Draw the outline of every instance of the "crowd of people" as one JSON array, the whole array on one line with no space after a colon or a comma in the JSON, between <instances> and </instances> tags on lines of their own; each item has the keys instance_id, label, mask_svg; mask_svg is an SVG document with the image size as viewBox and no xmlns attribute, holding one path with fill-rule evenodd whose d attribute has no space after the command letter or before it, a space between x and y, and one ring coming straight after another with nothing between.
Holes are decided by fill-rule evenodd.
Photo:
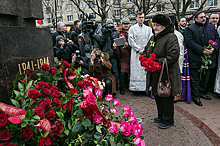
<instances>
[{"instance_id":1,"label":"crowd of people","mask_svg":"<svg viewBox=\"0 0 220 146\"><path fill-rule=\"evenodd\" d=\"M121 19L121 26L117 28L117 23L108 18L103 26L97 24L94 16L90 14L87 21L80 22L79 19L75 21L70 32L67 33L65 24L60 22L57 26L57 32L52 34L53 47L54 51L55 62L65 60L70 63L75 62L75 68L82 67L81 74L83 75L88 74L101 80L106 83L104 96L108 94L117 94L118 88L121 95L126 94L124 89L126 88L133 92L134 96L144 92L156 100L158 113L158 117L154 119L154 122L159 123L159 127L165 129L173 125L174 107L174 101L183 100L189 102L193 101L197 106L202 106L200 98L211 100L211 97L207 96L208 91L215 93L219 96L220 92L220 70L219 37L220 33L219 20L219 14L213 13L208 16L203 11L199 11L195 14L194 23L189 24L184 16L178 20L174 17L170 17L162 14L153 15L151 27L144 24L145 16L143 12L136 12L136 24L132 26L129 18L125 18ZM140 55L148 56L152 53L156 54L155 61L162 65L166 57L168 68L168 75L165 70L162 75L162 80L166 80L168 76L171 83L171 94L167 97L160 97L158 93L158 82L161 71L157 70L154 72L146 72L141 64L139 59ZM209 56L211 61L207 68L203 66L204 61L201 57L205 55ZM205 49L211 41L216 43L209 49ZM201 73L200 68L202 68L206 71Z\"/></svg>"}]
</instances>

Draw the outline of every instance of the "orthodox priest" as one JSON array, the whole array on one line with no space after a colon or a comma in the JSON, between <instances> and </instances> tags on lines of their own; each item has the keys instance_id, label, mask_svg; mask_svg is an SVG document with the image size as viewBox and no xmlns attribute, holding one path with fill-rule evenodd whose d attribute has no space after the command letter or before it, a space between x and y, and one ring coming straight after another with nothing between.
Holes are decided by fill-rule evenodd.
<instances>
[{"instance_id":1,"label":"orthodox priest","mask_svg":"<svg viewBox=\"0 0 220 146\"><path fill-rule=\"evenodd\" d=\"M146 73L142 67L139 60L139 56L143 53L144 49L144 48L148 42L148 41L152 35L152 31L151 28L143 24L144 20L145 20L143 12L137 12L136 17L137 24L136 24L129 29L128 38L128 42L131 47L131 51L130 68L130 81L129 88L132 92L133 90L133 95L137 95L140 91L146 91Z\"/></svg>"}]
</instances>

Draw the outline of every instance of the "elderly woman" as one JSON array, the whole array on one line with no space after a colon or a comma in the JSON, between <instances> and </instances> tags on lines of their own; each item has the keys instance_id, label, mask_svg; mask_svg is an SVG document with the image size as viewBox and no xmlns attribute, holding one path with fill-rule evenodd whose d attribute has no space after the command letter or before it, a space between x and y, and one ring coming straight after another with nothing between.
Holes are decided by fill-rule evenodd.
<instances>
[{"instance_id":1,"label":"elderly woman","mask_svg":"<svg viewBox=\"0 0 220 146\"><path fill-rule=\"evenodd\" d=\"M145 48L144 53L146 56L150 56L151 53L154 53L156 56L155 61L158 61L161 66L165 57L167 60L168 67L169 77L171 84L171 93L169 97L162 97L158 96L157 89L157 87L161 70L158 70L154 72L148 72L147 75L147 80L146 91L149 92L148 88L152 85L152 92L155 97L158 113L158 117L154 119L154 122L159 123L159 128L165 129L173 125L174 125L174 96L180 93L181 93L181 77L178 59L179 57L180 51L177 37L174 33L174 27L171 21L167 16L161 14L155 15L152 19L152 27L154 35L151 37L148 43ZM167 80L167 74L165 69L162 76L162 81ZM151 45L153 40L154 44L155 45Z\"/></svg>"},{"instance_id":2,"label":"elderly woman","mask_svg":"<svg viewBox=\"0 0 220 146\"><path fill-rule=\"evenodd\" d=\"M110 71L112 67L112 65L109 60L109 56L108 53L105 53L100 50L97 48L93 50L91 54L91 59L89 67L89 71L92 73L94 73L96 78L98 78L100 80L105 82L105 91L103 95L103 97L108 94L116 94L116 82L115 77Z\"/></svg>"}]
</instances>

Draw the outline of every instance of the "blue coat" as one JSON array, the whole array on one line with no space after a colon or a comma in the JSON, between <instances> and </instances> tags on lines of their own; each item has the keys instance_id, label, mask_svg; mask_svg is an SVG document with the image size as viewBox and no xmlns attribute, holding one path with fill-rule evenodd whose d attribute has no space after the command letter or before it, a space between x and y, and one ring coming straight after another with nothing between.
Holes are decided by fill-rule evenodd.
<instances>
[{"instance_id":1,"label":"blue coat","mask_svg":"<svg viewBox=\"0 0 220 146\"><path fill-rule=\"evenodd\" d=\"M210 68L214 68L216 65L216 57L219 47L219 37L214 25L210 24L208 21L203 25L200 23L196 21L195 20L195 24L193 24L186 28L186 29L184 32L185 42L188 50L189 62L189 67L192 68L200 68L201 66L202 60L201 58L203 50L203 46L208 46L208 41L211 40L212 40L218 43L216 44L218 45L214 46L215 51L211 54L211 58L212 64L208 67Z\"/></svg>"}]
</instances>

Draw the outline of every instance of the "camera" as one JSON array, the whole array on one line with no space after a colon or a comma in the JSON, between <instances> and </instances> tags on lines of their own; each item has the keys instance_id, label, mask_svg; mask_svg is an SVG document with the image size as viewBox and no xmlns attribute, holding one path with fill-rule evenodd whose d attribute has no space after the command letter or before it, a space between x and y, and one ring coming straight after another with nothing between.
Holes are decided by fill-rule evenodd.
<instances>
[{"instance_id":1,"label":"camera","mask_svg":"<svg viewBox=\"0 0 220 146\"><path fill-rule=\"evenodd\" d=\"M77 50L75 51L76 55L76 61L79 62L82 60L83 60L81 56L79 57L77 56L81 55L79 50Z\"/></svg>"},{"instance_id":2,"label":"camera","mask_svg":"<svg viewBox=\"0 0 220 146\"><path fill-rule=\"evenodd\" d=\"M104 25L104 27L102 29L102 33L112 32L112 30L114 27L115 26L110 26Z\"/></svg>"},{"instance_id":3,"label":"camera","mask_svg":"<svg viewBox=\"0 0 220 146\"><path fill-rule=\"evenodd\" d=\"M97 59L100 59L101 57L101 55L96 53L95 55Z\"/></svg>"}]
</instances>

